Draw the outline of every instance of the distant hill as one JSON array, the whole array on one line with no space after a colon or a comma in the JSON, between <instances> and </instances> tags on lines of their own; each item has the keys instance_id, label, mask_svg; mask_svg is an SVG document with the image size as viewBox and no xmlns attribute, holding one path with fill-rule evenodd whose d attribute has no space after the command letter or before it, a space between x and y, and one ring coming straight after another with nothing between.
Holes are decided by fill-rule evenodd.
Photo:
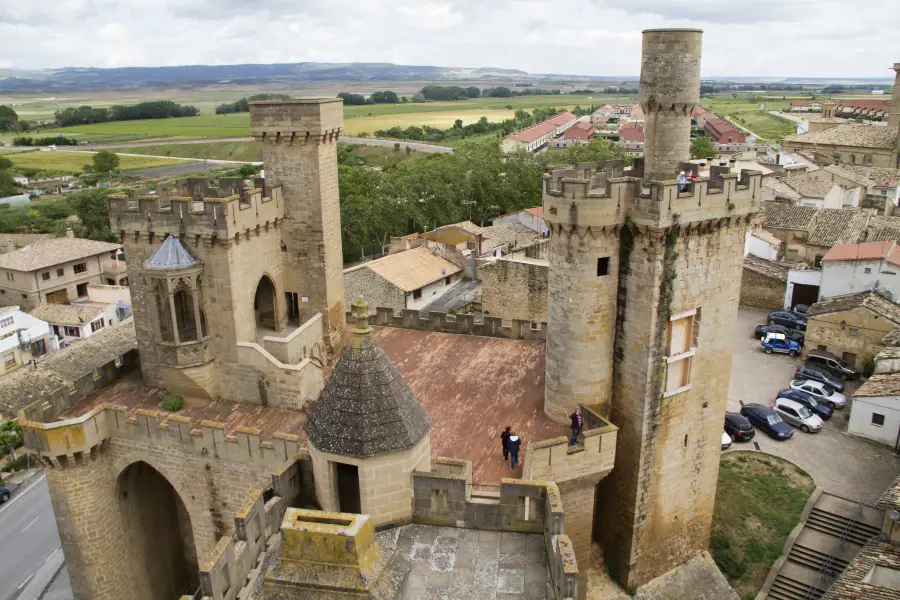
<instances>
[{"instance_id":1,"label":"distant hill","mask_svg":"<svg viewBox=\"0 0 900 600\"><path fill-rule=\"evenodd\" d=\"M285 83L316 81L423 81L495 79L541 79L519 70L486 68L451 68L428 66L397 65L389 63L326 63L305 62L301 63L222 65L195 65L163 67L78 68L26 71L10 69L0 70L0 91L63 90L89 90L147 86L164 84L182 85Z\"/></svg>"}]
</instances>

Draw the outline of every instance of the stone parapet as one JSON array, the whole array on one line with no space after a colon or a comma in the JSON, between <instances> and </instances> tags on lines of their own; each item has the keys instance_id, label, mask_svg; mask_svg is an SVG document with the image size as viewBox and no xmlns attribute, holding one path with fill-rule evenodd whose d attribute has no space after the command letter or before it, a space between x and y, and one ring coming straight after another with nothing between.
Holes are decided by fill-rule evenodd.
<instances>
[{"instance_id":1,"label":"stone parapet","mask_svg":"<svg viewBox=\"0 0 900 600\"><path fill-rule=\"evenodd\" d=\"M111 230L121 235L158 235L162 240L166 235L187 236L233 240L239 244L242 234L245 238L259 229L277 226L284 216L284 206L281 185L266 186L265 195L261 188L248 189L225 197L161 197L154 195L145 195L140 189L131 195L117 194L108 196L108 205Z\"/></svg>"},{"instance_id":2,"label":"stone parapet","mask_svg":"<svg viewBox=\"0 0 900 600\"><path fill-rule=\"evenodd\" d=\"M343 100L336 98L299 98L301 99L256 101L251 103L251 128L257 141L264 141L272 143L302 144L307 142L312 138L336 142L339 134L343 127Z\"/></svg>"},{"instance_id":3,"label":"stone parapet","mask_svg":"<svg viewBox=\"0 0 900 600\"><path fill-rule=\"evenodd\" d=\"M536 342L543 342L546 338L547 324L515 319L504 324L504 319L486 316L480 321L476 321L474 315L464 314L457 315L434 311L426 312L410 309L397 310L385 307L377 307L369 322L372 326L391 327L448 333L475 335ZM348 311L347 318L351 317Z\"/></svg>"},{"instance_id":4,"label":"stone parapet","mask_svg":"<svg viewBox=\"0 0 900 600\"><path fill-rule=\"evenodd\" d=\"M323 346L323 317L321 313L317 313L299 327L295 328L287 335L282 337L274 335L265 336L262 344L266 351L283 364L294 365L308 358L315 357L321 362L325 361L325 350Z\"/></svg>"},{"instance_id":5,"label":"stone parapet","mask_svg":"<svg viewBox=\"0 0 900 600\"><path fill-rule=\"evenodd\" d=\"M543 534L549 562L548 568L557 600L567 600L579 597L579 573L574 548L564 526L565 515L559 488L554 482L503 478L501 482L499 497L472 496L471 462L446 458L437 458L432 473L413 472L414 522L423 524L485 530Z\"/></svg>"},{"instance_id":6,"label":"stone parapet","mask_svg":"<svg viewBox=\"0 0 900 600\"><path fill-rule=\"evenodd\" d=\"M195 423L192 419L175 414L167 416L159 411L139 409L129 416L127 408L106 404L95 408L81 417L48 423L26 420L27 409L20 412L19 416L26 448L42 457L44 465L51 468L63 468L93 459L109 439L115 437L136 440L150 440L156 444L189 447L199 454L242 463L254 464L266 469L273 469L305 452L297 435L276 433L271 436L263 436L257 429L237 428L232 434L228 434L224 423L209 421Z\"/></svg>"}]
</instances>

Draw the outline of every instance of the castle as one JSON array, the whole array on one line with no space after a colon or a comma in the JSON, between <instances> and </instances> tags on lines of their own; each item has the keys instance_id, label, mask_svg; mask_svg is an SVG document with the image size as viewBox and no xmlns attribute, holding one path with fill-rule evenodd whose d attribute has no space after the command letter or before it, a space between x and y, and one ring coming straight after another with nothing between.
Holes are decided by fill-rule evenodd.
<instances>
[{"instance_id":1,"label":"castle","mask_svg":"<svg viewBox=\"0 0 900 600\"><path fill-rule=\"evenodd\" d=\"M343 119L339 100L262 101L250 104L253 134L263 143L267 177L252 184L222 178L215 189L202 179L109 199L111 228L121 236L128 260L142 384L125 371L135 360L115 360L101 369L120 379L82 399L75 389L55 392L19 411L27 446L44 464L75 597L79 600L203 598L415 598L413 559L374 534L407 524L538 536L550 583L538 597L584 598L592 540L599 541L620 584L634 589L689 561L706 548L711 523L745 232L760 203L760 173L712 173L681 190L674 177L688 154L691 111L699 101L700 30L647 30L644 35L640 101L646 120L645 158L626 169L619 161L557 170L544 176L544 217L551 230L547 344L470 335L476 328L471 317L411 313L398 318L356 299L346 329L335 148ZM503 477L496 436L507 420L513 420L526 442L523 467ZM571 447L566 436L569 413L581 406L585 431ZM161 390L187 398L178 412L160 410ZM510 371L484 367L483 357L521 357ZM451 335L390 327L395 319L422 329L454 329ZM434 357L462 356L476 365L447 366ZM535 329L519 326L523 338Z\"/></svg>"}]
</instances>

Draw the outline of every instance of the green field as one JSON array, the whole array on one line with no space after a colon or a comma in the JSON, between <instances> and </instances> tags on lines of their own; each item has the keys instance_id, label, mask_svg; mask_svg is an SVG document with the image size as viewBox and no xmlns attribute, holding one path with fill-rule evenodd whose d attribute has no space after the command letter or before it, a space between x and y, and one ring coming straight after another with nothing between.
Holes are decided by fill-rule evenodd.
<instances>
[{"instance_id":1,"label":"green field","mask_svg":"<svg viewBox=\"0 0 900 600\"><path fill-rule=\"evenodd\" d=\"M22 169L36 169L46 175L56 175L79 174L83 172L83 167L92 163L93 154L84 152L65 151L47 152L38 151L3 155L13 163L13 170ZM124 156L120 156L119 170L130 170L150 168L180 164L186 162L176 159Z\"/></svg>"},{"instance_id":2,"label":"green field","mask_svg":"<svg viewBox=\"0 0 900 600\"><path fill-rule=\"evenodd\" d=\"M778 117L763 111L748 112L740 113L732 117L737 122L757 134L768 139L779 140L786 135L796 133L797 127L797 123L784 119Z\"/></svg>"}]
</instances>

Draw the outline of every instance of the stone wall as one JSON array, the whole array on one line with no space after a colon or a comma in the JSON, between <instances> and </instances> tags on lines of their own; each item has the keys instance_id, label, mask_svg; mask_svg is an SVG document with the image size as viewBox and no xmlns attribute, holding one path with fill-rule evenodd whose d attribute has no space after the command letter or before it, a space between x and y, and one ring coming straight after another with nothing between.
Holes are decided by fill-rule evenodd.
<instances>
[{"instance_id":1,"label":"stone wall","mask_svg":"<svg viewBox=\"0 0 900 600\"><path fill-rule=\"evenodd\" d=\"M740 304L753 307L770 309L774 310L783 308L786 282L773 278L766 277L752 270L743 268L740 295Z\"/></svg>"},{"instance_id":2,"label":"stone wall","mask_svg":"<svg viewBox=\"0 0 900 600\"><path fill-rule=\"evenodd\" d=\"M475 316L470 314L460 314L456 315L435 311L427 312L409 309L398 311L384 307L377 307L369 322L372 326L391 327L448 333L474 335L538 342L545 341L547 324L515 319L506 324L502 318L486 316L479 321L475 321Z\"/></svg>"},{"instance_id":3,"label":"stone wall","mask_svg":"<svg viewBox=\"0 0 900 600\"><path fill-rule=\"evenodd\" d=\"M883 349L882 342L884 336L899 325L876 315L862 306L854 309L836 313L815 315L808 318L803 356L804 359L809 350L821 347L841 358L846 353L855 355L855 360L847 361L857 369L863 369L863 361L872 358Z\"/></svg>"},{"instance_id":4,"label":"stone wall","mask_svg":"<svg viewBox=\"0 0 900 600\"><path fill-rule=\"evenodd\" d=\"M471 462L438 457L435 462L435 470L430 473L413 472L414 513L413 521L417 523L487 530L543 534L547 548L548 568L556 598L568 600L579 597L585 591L580 588L578 564L570 538L566 533L565 511L558 487L554 483L529 480L503 479L497 499L479 498L473 499L471 495Z\"/></svg>"},{"instance_id":5,"label":"stone wall","mask_svg":"<svg viewBox=\"0 0 900 600\"><path fill-rule=\"evenodd\" d=\"M371 307L383 307L396 310L406 309L406 293L364 266L359 266L344 271L344 283L346 296L351 302L362 296Z\"/></svg>"},{"instance_id":6,"label":"stone wall","mask_svg":"<svg viewBox=\"0 0 900 600\"><path fill-rule=\"evenodd\" d=\"M479 269L479 276L482 281L482 309L484 314L508 320L516 319L540 323L547 322L548 286L548 265L530 261L501 259L492 262Z\"/></svg>"},{"instance_id":7,"label":"stone wall","mask_svg":"<svg viewBox=\"0 0 900 600\"><path fill-rule=\"evenodd\" d=\"M220 374L223 386L227 388L229 397L241 398L243 402L286 409L303 410L317 398L324 385L323 365L319 359L313 357L304 359L297 364L285 364L281 362L256 343L238 343L238 361Z\"/></svg>"}]
</instances>

